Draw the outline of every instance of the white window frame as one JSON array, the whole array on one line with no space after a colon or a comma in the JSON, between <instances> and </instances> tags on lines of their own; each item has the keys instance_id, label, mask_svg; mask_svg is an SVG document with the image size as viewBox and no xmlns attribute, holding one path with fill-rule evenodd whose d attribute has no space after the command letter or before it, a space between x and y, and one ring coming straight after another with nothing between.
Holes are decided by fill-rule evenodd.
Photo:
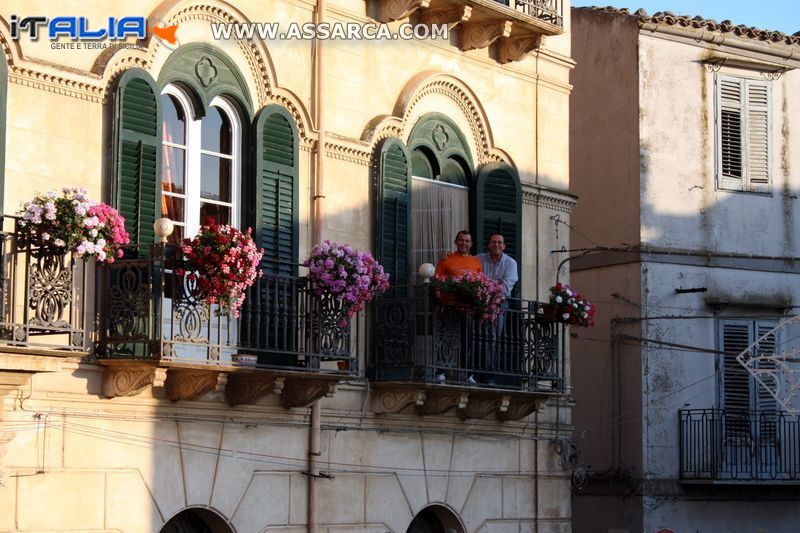
<instances>
[{"instance_id":1,"label":"white window frame","mask_svg":"<svg viewBox=\"0 0 800 533\"><path fill-rule=\"evenodd\" d=\"M717 73L714 78L715 92L715 138L716 143L715 162L716 188L721 190L767 193L771 192L772 176L772 123L773 119L771 91L771 83L767 80ZM737 177L723 174L722 149L722 109L734 110L737 106L739 110L741 142L740 152L741 156L741 176ZM760 128L754 132L766 136L764 147L766 152L761 171L756 168L756 160L757 146L750 128L756 128L757 122L756 115L761 111L765 112L765 132ZM723 84L739 84L740 95L739 102L723 98ZM759 105L753 93L762 89L766 94L766 105Z\"/></svg>"},{"instance_id":2,"label":"white window frame","mask_svg":"<svg viewBox=\"0 0 800 533\"><path fill-rule=\"evenodd\" d=\"M185 220L176 222L184 227L184 237L191 238L197 234L202 223L200 219L200 208L201 202L230 206L231 224L235 227L240 227L241 166L242 128L238 115L230 102L221 97L215 97L209 105L217 108L226 115L231 125L232 143L232 151L230 155L211 151L201 148L202 134L201 118L194 119L193 107L187 94L180 88L174 85L167 85L160 94L174 96L182 107L186 122L184 177L184 212ZM231 160L231 203L201 198L201 172L202 158L204 154ZM163 141L162 146L182 146Z\"/></svg>"}]
</instances>

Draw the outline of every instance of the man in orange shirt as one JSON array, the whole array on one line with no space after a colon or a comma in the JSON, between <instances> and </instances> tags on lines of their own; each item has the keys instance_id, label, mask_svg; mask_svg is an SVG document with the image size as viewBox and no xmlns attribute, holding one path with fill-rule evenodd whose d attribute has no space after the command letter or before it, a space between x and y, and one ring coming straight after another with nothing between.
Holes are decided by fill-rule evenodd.
<instances>
[{"instance_id":1,"label":"man in orange shirt","mask_svg":"<svg viewBox=\"0 0 800 533\"><path fill-rule=\"evenodd\" d=\"M465 271L479 272L483 272L481 262L474 256L470 255L470 251L472 244L472 238L468 230L460 230L456 236L455 243L457 250L440 261L437 265L435 272L435 276L448 277L457 275Z\"/></svg>"}]
</instances>

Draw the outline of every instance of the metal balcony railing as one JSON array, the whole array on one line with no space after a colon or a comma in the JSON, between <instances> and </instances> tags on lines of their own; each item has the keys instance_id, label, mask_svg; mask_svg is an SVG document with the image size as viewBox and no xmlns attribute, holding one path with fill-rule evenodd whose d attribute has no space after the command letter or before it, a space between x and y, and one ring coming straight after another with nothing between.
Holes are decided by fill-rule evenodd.
<instances>
[{"instance_id":1,"label":"metal balcony railing","mask_svg":"<svg viewBox=\"0 0 800 533\"><path fill-rule=\"evenodd\" d=\"M43 248L19 243L15 226L18 221L13 217L6 216L1 218L3 226L12 226L6 231L0 231L0 332L0 344L13 347L82 352L88 351L91 339L87 327L90 307L87 303L93 298L89 291L94 279L94 261L77 258L56 248Z\"/></svg>"},{"instance_id":2,"label":"metal balcony railing","mask_svg":"<svg viewBox=\"0 0 800 533\"><path fill-rule=\"evenodd\" d=\"M358 355L363 350L362 319L358 317L348 320L341 308L333 300L314 296L308 278L270 273L268 268L249 290L239 317L220 313L218 307L196 299L193 295L194 285L187 274L178 275L182 254L177 246L156 244L129 247L125 258L110 265L103 271L105 291L102 321L105 325L99 357L123 359L149 359L179 363L210 365L230 365L245 364L265 368L312 372L327 371L356 375L358 371Z\"/></svg>"},{"instance_id":3,"label":"metal balcony railing","mask_svg":"<svg viewBox=\"0 0 800 533\"><path fill-rule=\"evenodd\" d=\"M470 309L462 306L439 303L431 286L395 287L372 303L373 326L370 345L373 350L373 363L369 373L377 381L391 381L472 385L473 381L491 388L546 392L564 392L564 375L563 324L545 320L541 315L541 304L535 301L511 300L497 327L488 325L473 317Z\"/></svg>"},{"instance_id":4,"label":"metal balcony railing","mask_svg":"<svg viewBox=\"0 0 800 533\"><path fill-rule=\"evenodd\" d=\"M563 0L494 0L498 3L504 5L524 14L553 24L563 28L563 14L564 4Z\"/></svg>"},{"instance_id":5,"label":"metal balcony railing","mask_svg":"<svg viewBox=\"0 0 800 533\"><path fill-rule=\"evenodd\" d=\"M800 482L800 416L773 411L729 411L718 409L679 410L680 422L680 479L687 482L736 482L743 483Z\"/></svg>"}]
</instances>

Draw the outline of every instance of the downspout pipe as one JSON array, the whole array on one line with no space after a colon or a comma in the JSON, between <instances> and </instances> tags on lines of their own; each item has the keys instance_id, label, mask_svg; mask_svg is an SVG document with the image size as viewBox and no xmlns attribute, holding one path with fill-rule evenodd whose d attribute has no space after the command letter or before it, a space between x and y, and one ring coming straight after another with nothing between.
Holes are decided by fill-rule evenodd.
<instances>
[{"instance_id":1,"label":"downspout pipe","mask_svg":"<svg viewBox=\"0 0 800 533\"><path fill-rule=\"evenodd\" d=\"M311 415L309 439L308 482L308 533L317 533L319 520L318 515L318 480L320 479L319 472L319 459L321 455L320 446L320 429L321 409L320 400L316 400L311 407Z\"/></svg>"},{"instance_id":2,"label":"downspout pipe","mask_svg":"<svg viewBox=\"0 0 800 533\"><path fill-rule=\"evenodd\" d=\"M320 243L322 239L322 231L324 216L325 186L324 188L326 131L325 116L325 71L324 48L323 43L319 38L314 41L315 63L315 80L316 84L315 99L316 120L318 135L315 157L315 176L313 206L312 245ZM318 27L325 21L327 5L326 0L317 0L315 23Z\"/></svg>"},{"instance_id":3,"label":"downspout pipe","mask_svg":"<svg viewBox=\"0 0 800 533\"><path fill-rule=\"evenodd\" d=\"M312 233L312 244L320 243L322 239L322 231L324 216L324 191L326 128L325 121L325 90L324 49L323 42L317 38L314 43L315 63L314 61L316 89L314 93L315 101L316 120L318 135L317 147L315 155L315 164ZM311 416L309 432L308 483L308 533L317 533L319 520L318 513L318 491L320 447L320 432L321 406L319 398L311 405ZM318 27L326 20L327 0L317 0L315 18L315 22Z\"/></svg>"}]
</instances>

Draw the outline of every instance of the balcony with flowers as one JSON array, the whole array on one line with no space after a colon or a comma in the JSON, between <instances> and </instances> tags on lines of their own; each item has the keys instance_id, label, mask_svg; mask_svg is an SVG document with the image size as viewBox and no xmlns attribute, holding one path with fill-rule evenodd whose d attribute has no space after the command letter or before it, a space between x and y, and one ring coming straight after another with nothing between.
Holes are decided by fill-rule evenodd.
<instances>
[{"instance_id":1,"label":"balcony with flowers","mask_svg":"<svg viewBox=\"0 0 800 533\"><path fill-rule=\"evenodd\" d=\"M504 299L500 284L480 274L467 273L451 278L433 278L433 265L423 265L419 272L428 281L418 286L395 286L373 303L371 338L373 357L368 373L373 383L373 407L376 412L397 413L411 406L420 415L439 414L453 409L460 418L484 418L492 415L500 420L519 419L542 407L548 399L563 396L566 390L564 332L569 321L552 312L551 304L525 299Z\"/></svg>"},{"instance_id":2,"label":"balcony with flowers","mask_svg":"<svg viewBox=\"0 0 800 533\"><path fill-rule=\"evenodd\" d=\"M163 237L160 244L125 247L125 256L106 269L102 282L106 296L100 310L103 328L98 356L107 369L103 392L108 396L128 395L163 380L167 398L174 400L195 399L214 389L223 391L230 405L251 403L268 394L279 394L284 407L304 406L334 392L338 382L359 376L358 362L365 348L363 308L366 301L388 284L380 267L369 254L327 242L315 247L306 263L298 265L265 261L247 232L212 224L202 227L197 237L178 245L165 242L172 222L161 218L156 232ZM307 276L291 275L301 266L308 268Z\"/></svg>"}]
</instances>

